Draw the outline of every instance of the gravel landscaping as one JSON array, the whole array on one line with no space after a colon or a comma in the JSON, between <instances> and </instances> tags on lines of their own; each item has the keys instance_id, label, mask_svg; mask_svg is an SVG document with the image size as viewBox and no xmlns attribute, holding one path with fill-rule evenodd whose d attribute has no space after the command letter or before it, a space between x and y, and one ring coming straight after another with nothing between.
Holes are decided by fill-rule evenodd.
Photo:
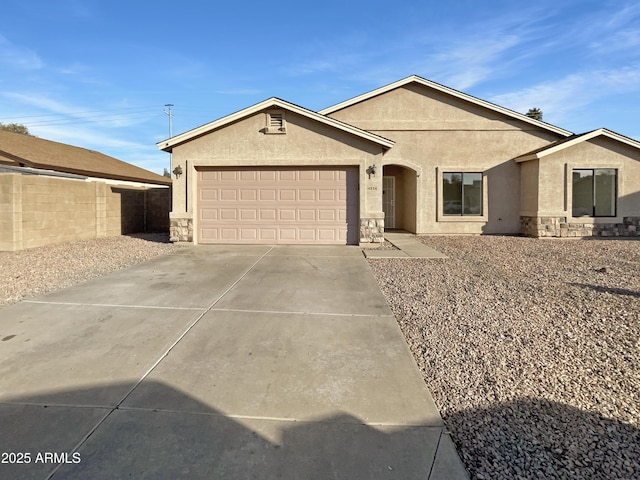
<instances>
[{"instance_id":1,"label":"gravel landscaping","mask_svg":"<svg viewBox=\"0 0 640 480\"><path fill-rule=\"evenodd\" d=\"M73 242L12 252L0 252L0 306L14 303L26 298L64 288L150 259L156 256L172 252L181 247L168 242L168 234L134 234Z\"/></svg>"},{"instance_id":2,"label":"gravel landscaping","mask_svg":"<svg viewBox=\"0 0 640 480\"><path fill-rule=\"evenodd\" d=\"M372 259L368 261L393 311L472 479L560 478L575 479L640 479L640 241L628 239L596 240L540 240L516 237L490 236L458 237L420 237L422 242L446 254L449 259Z\"/></svg>"}]
</instances>

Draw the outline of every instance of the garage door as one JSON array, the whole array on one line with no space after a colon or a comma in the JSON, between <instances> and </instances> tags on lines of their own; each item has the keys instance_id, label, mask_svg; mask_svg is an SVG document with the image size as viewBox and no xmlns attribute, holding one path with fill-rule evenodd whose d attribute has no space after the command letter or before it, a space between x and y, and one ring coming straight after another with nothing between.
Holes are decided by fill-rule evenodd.
<instances>
[{"instance_id":1,"label":"garage door","mask_svg":"<svg viewBox=\"0 0 640 480\"><path fill-rule=\"evenodd\" d=\"M324 168L227 168L203 169L198 171L198 220L198 243L294 244L354 244L358 242L358 167Z\"/></svg>"}]
</instances>

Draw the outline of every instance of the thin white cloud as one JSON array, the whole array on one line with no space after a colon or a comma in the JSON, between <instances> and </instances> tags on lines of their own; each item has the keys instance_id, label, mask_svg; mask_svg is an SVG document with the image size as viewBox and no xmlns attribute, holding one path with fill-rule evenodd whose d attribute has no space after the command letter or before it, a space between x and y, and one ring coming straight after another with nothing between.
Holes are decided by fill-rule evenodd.
<instances>
[{"instance_id":1,"label":"thin white cloud","mask_svg":"<svg viewBox=\"0 0 640 480\"><path fill-rule=\"evenodd\" d=\"M568 75L562 78L540 83L536 85L508 93L495 96L490 99L492 102L523 113L534 107L539 108L544 112L546 120L556 123L565 119L574 111L604 98L631 92L640 92L640 65L621 69L588 71Z\"/></svg>"},{"instance_id":2,"label":"thin white cloud","mask_svg":"<svg viewBox=\"0 0 640 480\"><path fill-rule=\"evenodd\" d=\"M101 129L110 128L120 128L143 123L154 116L154 112L148 108L133 109L129 108L121 112L114 110L97 109L87 112L87 108L63 103L46 96L11 92L2 92L1 95L22 106L34 107L46 113L21 120L29 129L39 126L62 124L80 124L84 122L98 122Z\"/></svg>"},{"instance_id":3,"label":"thin white cloud","mask_svg":"<svg viewBox=\"0 0 640 480\"><path fill-rule=\"evenodd\" d=\"M610 11L613 12L611 16L604 24L607 28L614 30L618 29L626 25L633 24L637 24L637 20L640 15L640 4L636 3L628 3L625 5L621 6L619 2L608 2L611 7Z\"/></svg>"},{"instance_id":4,"label":"thin white cloud","mask_svg":"<svg viewBox=\"0 0 640 480\"><path fill-rule=\"evenodd\" d=\"M131 149L138 149L143 150L148 149L149 145L142 144L138 142L134 142L114 137L111 133L76 125L68 127L62 126L44 126L36 127L29 131L39 137L86 148L91 148L99 151L100 148Z\"/></svg>"},{"instance_id":5,"label":"thin white cloud","mask_svg":"<svg viewBox=\"0 0 640 480\"><path fill-rule=\"evenodd\" d=\"M7 69L32 70L36 70L41 68L45 65L36 52L26 47L16 45L0 34L0 65L4 65Z\"/></svg>"},{"instance_id":6,"label":"thin white cloud","mask_svg":"<svg viewBox=\"0 0 640 480\"><path fill-rule=\"evenodd\" d=\"M514 34L482 39L473 38L458 44L449 49L427 57L424 61L425 68L430 68L441 82L447 85L460 90L467 89L489 78L495 70L503 67L499 64L507 52L522 43L522 37Z\"/></svg>"}]
</instances>

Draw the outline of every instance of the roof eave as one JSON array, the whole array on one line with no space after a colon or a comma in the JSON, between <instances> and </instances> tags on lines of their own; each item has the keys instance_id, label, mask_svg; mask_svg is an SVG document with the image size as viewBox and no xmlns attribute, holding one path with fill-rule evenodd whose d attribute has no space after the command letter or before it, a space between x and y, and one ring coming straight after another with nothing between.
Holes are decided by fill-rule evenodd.
<instances>
[{"instance_id":1,"label":"roof eave","mask_svg":"<svg viewBox=\"0 0 640 480\"><path fill-rule=\"evenodd\" d=\"M531 155L526 155L519 157L514 158L515 163L522 163L528 161L535 160L541 158L536 154L529 154Z\"/></svg>"}]
</instances>

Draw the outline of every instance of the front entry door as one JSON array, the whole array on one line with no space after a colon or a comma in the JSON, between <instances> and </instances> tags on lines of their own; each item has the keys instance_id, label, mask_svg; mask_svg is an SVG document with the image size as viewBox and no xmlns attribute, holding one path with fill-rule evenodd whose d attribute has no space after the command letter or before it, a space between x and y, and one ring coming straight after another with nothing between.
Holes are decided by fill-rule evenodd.
<instances>
[{"instance_id":1,"label":"front entry door","mask_svg":"<svg viewBox=\"0 0 640 480\"><path fill-rule=\"evenodd\" d=\"M383 176L383 183L382 206L385 217L385 229L390 229L395 228L395 177L391 176Z\"/></svg>"}]
</instances>

